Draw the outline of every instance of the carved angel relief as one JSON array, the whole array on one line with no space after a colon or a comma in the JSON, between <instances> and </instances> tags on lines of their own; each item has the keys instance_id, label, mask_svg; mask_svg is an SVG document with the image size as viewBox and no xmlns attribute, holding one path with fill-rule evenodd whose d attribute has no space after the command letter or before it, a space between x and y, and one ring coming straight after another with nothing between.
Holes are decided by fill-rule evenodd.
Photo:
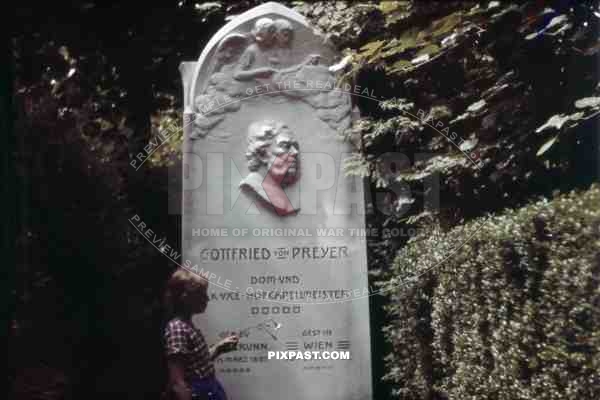
<instances>
[{"instance_id":1,"label":"carved angel relief","mask_svg":"<svg viewBox=\"0 0 600 400\"><path fill-rule=\"evenodd\" d=\"M315 109L317 116L335 130L343 132L350 124L351 103L349 94L336 89L335 75L329 70L328 66L320 64L321 60L319 54L308 54L302 62L295 65L289 65L292 55L292 47L294 36L294 30L291 22L284 18L274 19L262 17L256 20L252 31L246 34L238 33L229 34L218 44L214 58L214 65L204 91L194 99L194 128L191 134L192 139L203 138L225 118L227 113L238 111L244 100L256 95L255 90L257 86L269 87L269 96L283 96L305 102Z\"/></svg>"}]
</instances>

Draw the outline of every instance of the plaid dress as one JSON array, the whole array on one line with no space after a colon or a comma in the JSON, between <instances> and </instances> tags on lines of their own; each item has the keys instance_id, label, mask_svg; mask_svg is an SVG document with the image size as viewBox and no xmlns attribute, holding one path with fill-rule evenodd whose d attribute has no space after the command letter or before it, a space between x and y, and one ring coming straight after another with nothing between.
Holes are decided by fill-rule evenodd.
<instances>
[{"instance_id":1,"label":"plaid dress","mask_svg":"<svg viewBox=\"0 0 600 400\"><path fill-rule=\"evenodd\" d=\"M184 368L185 378L187 382L209 377L214 376L214 365L210 358L209 349L201 332L195 328L192 324L179 318L174 318L167 323L164 333L166 357L178 354L182 355L184 360Z\"/></svg>"}]
</instances>

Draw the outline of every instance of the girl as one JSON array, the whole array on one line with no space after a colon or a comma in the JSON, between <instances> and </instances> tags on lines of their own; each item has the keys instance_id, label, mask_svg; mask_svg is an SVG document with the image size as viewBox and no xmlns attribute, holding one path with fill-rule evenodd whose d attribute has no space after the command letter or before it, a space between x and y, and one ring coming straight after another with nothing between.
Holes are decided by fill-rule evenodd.
<instances>
[{"instance_id":1,"label":"girl","mask_svg":"<svg viewBox=\"0 0 600 400\"><path fill-rule=\"evenodd\" d=\"M165 328L164 335L165 350L169 374L169 392L175 400L203 399L218 400L226 400L226 395L220 383L215 376L213 360L221 354L234 350L239 339L236 335L229 336L211 347L207 345L201 332L194 327L191 321L191 316L205 311L209 298L207 293L208 281L184 269L178 269L170 278L167 284L165 296L165 303L170 318Z\"/></svg>"}]
</instances>

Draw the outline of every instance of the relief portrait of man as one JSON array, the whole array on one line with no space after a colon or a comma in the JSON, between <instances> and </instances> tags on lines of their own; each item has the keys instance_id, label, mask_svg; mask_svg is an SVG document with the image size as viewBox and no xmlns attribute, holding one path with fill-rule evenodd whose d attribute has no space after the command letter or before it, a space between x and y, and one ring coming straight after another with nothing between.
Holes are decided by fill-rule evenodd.
<instances>
[{"instance_id":1,"label":"relief portrait of man","mask_svg":"<svg viewBox=\"0 0 600 400\"><path fill-rule=\"evenodd\" d=\"M250 124L247 137L248 147L246 155L248 162L248 168L250 172L247 177L243 179L239 186L244 192L258 197L262 203L270 206L280 216L294 215L300 210L293 207L284 190L286 186L295 183L299 177L299 144L290 128L283 123L271 120L263 120Z\"/></svg>"}]
</instances>

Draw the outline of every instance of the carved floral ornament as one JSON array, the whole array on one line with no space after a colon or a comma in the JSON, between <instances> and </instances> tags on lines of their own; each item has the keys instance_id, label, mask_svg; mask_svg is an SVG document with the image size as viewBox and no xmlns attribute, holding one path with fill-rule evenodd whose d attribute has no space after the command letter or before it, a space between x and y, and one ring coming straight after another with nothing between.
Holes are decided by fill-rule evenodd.
<instances>
[{"instance_id":1,"label":"carved floral ornament","mask_svg":"<svg viewBox=\"0 0 600 400\"><path fill-rule=\"evenodd\" d=\"M294 22L286 18L274 18L260 17L254 20L252 29L245 33L234 32L227 35L216 45L216 50L210 61L209 76L204 89L193 101L194 125L190 135L191 139L205 138L230 112L236 112L241 108L243 101L249 101L259 96L285 97L292 101L302 101L314 108L317 116L335 130L341 132L350 126L351 101L349 94L336 89L336 77L329 67L321 64L321 56L317 54L307 54L301 62L291 65L294 45Z\"/></svg>"}]
</instances>

